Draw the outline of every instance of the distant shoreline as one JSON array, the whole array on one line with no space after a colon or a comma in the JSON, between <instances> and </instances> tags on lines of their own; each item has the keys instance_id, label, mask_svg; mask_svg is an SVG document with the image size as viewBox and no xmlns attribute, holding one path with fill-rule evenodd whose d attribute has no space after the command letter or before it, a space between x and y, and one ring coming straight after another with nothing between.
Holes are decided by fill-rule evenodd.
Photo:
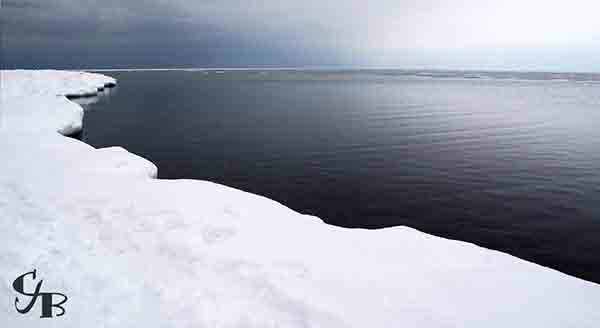
<instances>
[{"instance_id":1,"label":"distant shoreline","mask_svg":"<svg viewBox=\"0 0 600 328\"><path fill-rule=\"evenodd\" d=\"M484 80L523 81L564 82L587 83L600 83L600 73L560 72L505 71L498 71L484 70L480 71L468 70L444 70L426 69L422 70L390 68L359 68L305 67L266 67L244 68L240 67L238 68L160 68L94 69L85 69L84 71L103 73L110 72L200 72L221 74L227 72L256 72L260 73L273 72L299 72L322 73L375 73L382 75L405 77L427 78L450 79L466 79L473 80L480 79Z\"/></svg>"},{"instance_id":2,"label":"distant shoreline","mask_svg":"<svg viewBox=\"0 0 600 328\"><path fill-rule=\"evenodd\" d=\"M600 75L600 72L586 71L557 71L535 70L512 70L508 69L504 70L486 69L479 70L471 69L454 69L432 68L409 68L387 67L357 67L341 66L337 67L331 66L308 66L302 67L288 66L275 67L265 66L257 66L255 67L174 67L144 68L140 67L126 68L74 68L65 70L103 72L120 71L222 71L293 71L389 71L412 72L452 72L475 73L507 73L530 74L560 74L583 75Z\"/></svg>"}]
</instances>

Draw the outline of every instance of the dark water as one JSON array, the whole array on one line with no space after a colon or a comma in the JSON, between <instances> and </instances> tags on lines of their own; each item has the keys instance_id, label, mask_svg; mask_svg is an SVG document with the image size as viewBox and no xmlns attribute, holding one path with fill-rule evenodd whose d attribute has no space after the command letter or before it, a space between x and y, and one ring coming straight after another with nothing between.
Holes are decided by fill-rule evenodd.
<instances>
[{"instance_id":1,"label":"dark water","mask_svg":"<svg viewBox=\"0 0 600 328\"><path fill-rule=\"evenodd\" d=\"M155 162L161 178L193 178L214 181L272 198L298 211L319 216L329 223L347 227L377 228L404 225L441 236L468 241L505 252L589 280L600 282L600 76L566 74L363 71L345 72L165 71L159 72L109 72L121 82L113 94L92 105L85 118L82 140L97 147L120 145Z\"/></svg>"}]
</instances>

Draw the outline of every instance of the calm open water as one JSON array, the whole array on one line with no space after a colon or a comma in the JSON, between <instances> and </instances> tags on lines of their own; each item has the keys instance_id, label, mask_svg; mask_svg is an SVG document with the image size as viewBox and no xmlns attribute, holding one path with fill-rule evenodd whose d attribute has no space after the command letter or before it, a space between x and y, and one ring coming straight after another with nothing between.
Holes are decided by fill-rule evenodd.
<instances>
[{"instance_id":1,"label":"calm open water","mask_svg":"<svg viewBox=\"0 0 600 328\"><path fill-rule=\"evenodd\" d=\"M192 178L209 180L272 198L300 212L316 215L331 224L347 227L376 228L405 225L440 236L467 241L498 250L596 282L600 282L600 75L376 71L209 71L163 71L159 72L108 72L121 83L110 95L91 105L85 117L82 140L96 147L120 145L157 163L160 178Z\"/></svg>"}]
</instances>

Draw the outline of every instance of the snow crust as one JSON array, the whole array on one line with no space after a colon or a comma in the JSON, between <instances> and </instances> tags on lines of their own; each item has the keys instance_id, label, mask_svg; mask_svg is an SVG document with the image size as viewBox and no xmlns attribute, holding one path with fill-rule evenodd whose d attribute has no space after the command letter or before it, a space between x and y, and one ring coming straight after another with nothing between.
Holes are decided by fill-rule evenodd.
<instances>
[{"instance_id":1,"label":"snow crust","mask_svg":"<svg viewBox=\"0 0 600 328\"><path fill-rule=\"evenodd\" d=\"M63 95L90 94L115 80L104 75L61 71L2 71L0 149L0 327L481 327L597 327L600 322L600 286L504 254L466 243L439 238L403 226L375 231L342 229L324 224L318 218L301 215L269 199L205 181L154 179L158 170L152 163L118 147L97 150L79 141L60 135L80 130L83 110ZM36 268L45 290L67 294L66 314L59 318L39 319L39 304L27 316L15 312L12 282L17 276Z\"/></svg>"}]
</instances>

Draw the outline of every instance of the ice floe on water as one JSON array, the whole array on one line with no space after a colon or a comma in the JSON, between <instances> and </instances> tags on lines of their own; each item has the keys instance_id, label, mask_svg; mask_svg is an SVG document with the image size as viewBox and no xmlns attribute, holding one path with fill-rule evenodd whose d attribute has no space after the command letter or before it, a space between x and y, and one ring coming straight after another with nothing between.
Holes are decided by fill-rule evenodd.
<instances>
[{"instance_id":1,"label":"ice floe on water","mask_svg":"<svg viewBox=\"0 0 600 328\"><path fill-rule=\"evenodd\" d=\"M375 231L344 229L327 225L317 218L301 215L269 199L205 181L155 179L158 169L150 162L119 147L96 149L79 141L61 136L81 129L83 110L64 96L89 95L117 81L99 74L52 71L2 71L0 150L0 296L0 327L407 327L596 327L600 321L600 286L504 254L466 243L439 238L403 226ZM68 296L64 316L40 320L39 304L27 315L16 312L15 297L21 297L20 307L30 300L13 289L13 281L20 275L35 269L45 292L61 292ZM28 281L26 287L33 291L34 281Z\"/></svg>"}]
</instances>

